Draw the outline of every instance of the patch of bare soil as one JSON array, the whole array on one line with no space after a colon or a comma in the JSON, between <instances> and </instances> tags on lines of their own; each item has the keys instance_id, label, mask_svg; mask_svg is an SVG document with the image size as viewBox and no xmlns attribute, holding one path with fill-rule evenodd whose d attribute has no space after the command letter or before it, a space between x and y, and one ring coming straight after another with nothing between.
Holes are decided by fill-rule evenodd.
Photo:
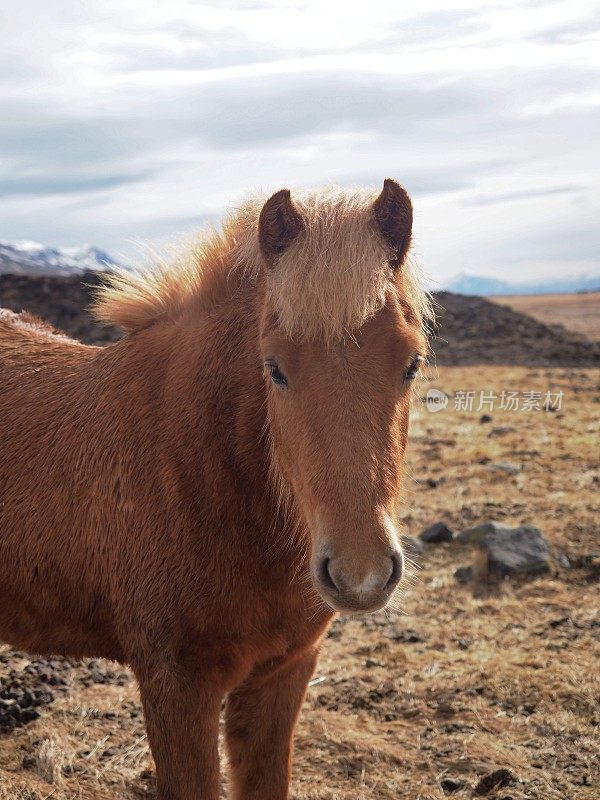
<instances>
[{"instance_id":1,"label":"patch of bare soil","mask_svg":"<svg viewBox=\"0 0 600 800\"><path fill-rule=\"evenodd\" d=\"M600 659L598 458L600 390L594 370L487 367L442 367L417 389L422 396L433 386L449 395L447 409L433 413L417 401L412 422L407 492L401 518L412 536L439 519L456 531L488 519L537 526L551 543L551 573L528 581L505 580L494 584L457 582L453 572L476 557L470 548L452 542L427 546L398 600L401 611L339 619L331 630L306 700L298 730L291 796L297 800L433 800L487 797L497 800L596 800L600 795L600 704L598 681ZM0 698L40 690L53 696L35 708L40 716L0 732L0 800L130 800L153 797L155 786L136 685L127 670L104 662L41 661L5 648L0 659ZM546 393L563 391L559 410L499 410L499 404L478 408L480 391L500 397L502 391ZM471 390L475 397L471 410L460 400ZM514 467L509 470L493 468L500 463Z\"/></svg>"},{"instance_id":2,"label":"patch of bare soil","mask_svg":"<svg viewBox=\"0 0 600 800\"><path fill-rule=\"evenodd\" d=\"M449 365L475 365L486 364L545 367L552 366L574 366L583 367L600 366L600 342L589 340L584 334L565 329L561 324L548 325L524 313L520 313L512 308L480 297L468 296L444 292L434 294L437 318L433 348L437 364Z\"/></svg>"},{"instance_id":3,"label":"patch of bare soil","mask_svg":"<svg viewBox=\"0 0 600 800\"><path fill-rule=\"evenodd\" d=\"M526 314L550 326L558 325L581 334L592 340L600 340L600 291L580 293L548 295L542 295L500 296L488 298L493 302L508 306L517 312Z\"/></svg>"}]
</instances>

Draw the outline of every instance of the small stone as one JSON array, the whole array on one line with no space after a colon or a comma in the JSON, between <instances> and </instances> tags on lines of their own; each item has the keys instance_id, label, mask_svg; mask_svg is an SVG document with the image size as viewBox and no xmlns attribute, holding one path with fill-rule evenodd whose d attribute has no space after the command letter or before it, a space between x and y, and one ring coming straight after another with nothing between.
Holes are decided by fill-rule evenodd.
<instances>
[{"instance_id":1,"label":"small stone","mask_svg":"<svg viewBox=\"0 0 600 800\"><path fill-rule=\"evenodd\" d=\"M406 629L397 634L391 636L392 640L395 641L405 643L416 643L423 642L424 638L421 634L416 631L412 629Z\"/></svg>"},{"instance_id":2,"label":"small stone","mask_svg":"<svg viewBox=\"0 0 600 800\"><path fill-rule=\"evenodd\" d=\"M36 699L34 695L29 691L25 691L22 696L20 700L20 705L22 709L30 708L35 705Z\"/></svg>"},{"instance_id":3,"label":"small stone","mask_svg":"<svg viewBox=\"0 0 600 800\"><path fill-rule=\"evenodd\" d=\"M501 788L510 784L515 780L511 771L502 767L483 777L478 783L473 791L476 796L483 796L498 788Z\"/></svg>"},{"instance_id":4,"label":"small stone","mask_svg":"<svg viewBox=\"0 0 600 800\"><path fill-rule=\"evenodd\" d=\"M563 569L571 569L571 563L567 555L563 553L559 553L556 557L557 564Z\"/></svg>"},{"instance_id":5,"label":"small stone","mask_svg":"<svg viewBox=\"0 0 600 800\"><path fill-rule=\"evenodd\" d=\"M20 719L23 724L26 724L34 721L40 718L40 713L31 707L26 709L22 710Z\"/></svg>"},{"instance_id":6,"label":"small stone","mask_svg":"<svg viewBox=\"0 0 600 800\"><path fill-rule=\"evenodd\" d=\"M482 414L480 418L480 423L483 424L490 423L492 420L492 416L488 414Z\"/></svg>"},{"instance_id":7,"label":"small stone","mask_svg":"<svg viewBox=\"0 0 600 800\"><path fill-rule=\"evenodd\" d=\"M568 625L572 626L573 622L571 617L567 615L568 616L563 616L550 621L549 620L548 627L555 629L564 625Z\"/></svg>"},{"instance_id":8,"label":"small stone","mask_svg":"<svg viewBox=\"0 0 600 800\"><path fill-rule=\"evenodd\" d=\"M466 782L450 778L445 778L440 781L440 785L442 789L445 794L451 794L456 792L465 787L465 783Z\"/></svg>"},{"instance_id":9,"label":"small stone","mask_svg":"<svg viewBox=\"0 0 600 800\"><path fill-rule=\"evenodd\" d=\"M499 426L491 429L488 435L491 438L501 437L508 434L516 431L515 427L509 426Z\"/></svg>"},{"instance_id":10,"label":"small stone","mask_svg":"<svg viewBox=\"0 0 600 800\"><path fill-rule=\"evenodd\" d=\"M440 521L435 523L421 532L420 537L421 541L431 544L434 544L453 541L454 535L450 528L443 522Z\"/></svg>"},{"instance_id":11,"label":"small stone","mask_svg":"<svg viewBox=\"0 0 600 800\"><path fill-rule=\"evenodd\" d=\"M495 463L491 463L487 465L487 469L496 472L503 472L509 475L516 475L521 471L521 467L515 464L508 462L499 462Z\"/></svg>"},{"instance_id":12,"label":"small stone","mask_svg":"<svg viewBox=\"0 0 600 800\"><path fill-rule=\"evenodd\" d=\"M473 567L470 565L463 565L458 567L454 573L454 576L457 581L461 583L467 583L471 581L473 577Z\"/></svg>"}]
</instances>

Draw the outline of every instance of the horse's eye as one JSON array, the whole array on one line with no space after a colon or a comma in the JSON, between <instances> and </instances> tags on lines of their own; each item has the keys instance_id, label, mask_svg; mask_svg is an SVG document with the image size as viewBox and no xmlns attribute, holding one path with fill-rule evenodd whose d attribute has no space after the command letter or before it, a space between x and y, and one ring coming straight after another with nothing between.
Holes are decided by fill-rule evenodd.
<instances>
[{"instance_id":1,"label":"horse's eye","mask_svg":"<svg viewBox=\"0 0 600 800\"><path fill-rule=\"evenodd\" d=\"M286 378L279 368L276 362L271 360L265 362L265 367L269 374L274 384L279 387L283 388L287 386L287 380Z\"/></svg>"},{"instance_id":2,"label":"horse's eye","mask_svg":"<svg viewBox=\"0 0 600 800\"><path fill-rule=\"evenodd\" d=\"M416 376L418 372L421 365L422 359L421 355L417 354L413 358L404 374L404 379L408 381L413 380Z\"/></svg>"}]
</instances>

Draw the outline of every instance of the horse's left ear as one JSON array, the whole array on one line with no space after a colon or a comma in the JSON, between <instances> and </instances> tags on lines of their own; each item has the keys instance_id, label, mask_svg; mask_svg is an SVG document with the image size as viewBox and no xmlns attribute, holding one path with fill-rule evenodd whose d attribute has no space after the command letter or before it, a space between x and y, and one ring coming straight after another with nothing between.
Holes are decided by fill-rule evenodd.
<instances>
[{"instance_id":1,"label":"horse's left ear","mask_svg":"<svg viewBox=\"0 0 600 800\"><path fill-rule=\"evenodd\" d=\"M291 198L290 189L282 189L270 197L262 208L259 218L258 229L259 243L262 254L269 267L273 264L277 257L283 253L303 228L303 221Z\"/></svg>"},{"instance_id":2,"label":"horse's left ear","mask_svg":"<svg viewBox=\"0 0 600 800\"><path fill-rule=\"evenodd\" d=\"M411 239L413 215L412 204L408 194L395 180L388 178L384 181L383 190L373 205L374 216L379 229L384 238L394 251L394 260L398 262L392 266L400 266L403 262L410 245Z\"/></svg>"}]
</instances>

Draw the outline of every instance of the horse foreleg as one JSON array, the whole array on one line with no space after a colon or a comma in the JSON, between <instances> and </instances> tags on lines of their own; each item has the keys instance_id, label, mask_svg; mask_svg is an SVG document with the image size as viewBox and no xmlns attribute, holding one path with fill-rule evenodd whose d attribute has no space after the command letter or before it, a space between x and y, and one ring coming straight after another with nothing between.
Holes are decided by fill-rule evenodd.
<instances>
[{"instance_id":1,"label":"horse foreleg","mask_svg":"<svg viewBox=\"0 0 600 800\"><path fill-rule=\"evenodd\" d=\"M159 671L150 676L145 669L145 677L138 676L149 741L156 767L157 779L157 800L217 800L219 793L218 729L222 695L197 677L188 675L184 678L176 671Z\"/></svg>"},{"instance_id":2,"label":"horse foreleg","mask_svg":"<svg viewBox=\"0 0 600 800\"><path fill-rule=\"evenodd\" d=\"M293 662L267 674L255 675L246 683L236 689L228 698L226 710L226 739L230 762L233 796L234 800L287 800L291 763L292 736L307 685L315 666L317 654L312 649Z\"/></svg>"}]
</instances>

